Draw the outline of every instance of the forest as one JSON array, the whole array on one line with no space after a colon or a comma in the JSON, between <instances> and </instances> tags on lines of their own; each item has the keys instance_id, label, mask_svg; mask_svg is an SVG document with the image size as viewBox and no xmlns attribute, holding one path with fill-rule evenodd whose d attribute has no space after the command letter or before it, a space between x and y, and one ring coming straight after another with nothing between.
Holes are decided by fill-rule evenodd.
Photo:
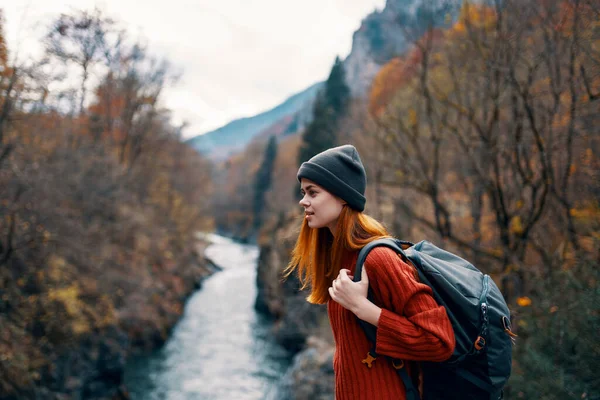
<instances>
[{"instance_id":1,"label":"forest","mask_svg":"<svg viewBox=\"0 0 600 400\"><path fill-rule=\"evenodd\" d=\"M195 233L212 229L210 214L211 165L198 154L180 141L180 128L170 122L169 110L161 105L161 92L177 78L168 62L153 55L147 45L133 38L124 28L97 9L64 15L51 22L43 41L44 53L39 59L10 64L17 49L8 49L0 28L0 327L0 398L56 398L50 395L78 390L86 399L112 392L120 386L123 363L128 353L153 348L167 339L170 328L181 314L184 299L207 271Z\"/></svg>"},{"instance_id":2,"label":"forest","mask_svg":"<svg viewBox=\"0 0 600 400\"><path fill-rule=\"evenodd\" d=\"M165 341L191 290L211 269L202 261L202 246L194 234L215 229L266 246L283 246L274 232L293 230L299 219L297 169L301 162L330 146L353 142L359 150L368 173L367 213L381 219L394 236L416 242L423 237L463 256L494 278L509 304L517 337L513 353L513 371L505 397L512 399L600 399L600 380L597 371L600 349L596 338L600 324L600 178L600 4L593 0L503 1L459 2L458 15L440 24L426 24L431 15L422 14L419 27L405 25L404 35L412 44L408 52L392 55L380 68L364 98L351 97L343 61L338 58L312 107L311 123L290 134L288 117L223 164L214 165L181 141L182 126L174 125L161 101L165 88L178 80L176 69L98 9L62 15L53 20L43 41L43 57L14 64L0 26L0 353L0 398L47 398L77 390L90 398L128 398L121 381L123 360L132 352L150 349ZM371 48L385 48L380 34L372 34Z\"/></svg>"}]
</instances>

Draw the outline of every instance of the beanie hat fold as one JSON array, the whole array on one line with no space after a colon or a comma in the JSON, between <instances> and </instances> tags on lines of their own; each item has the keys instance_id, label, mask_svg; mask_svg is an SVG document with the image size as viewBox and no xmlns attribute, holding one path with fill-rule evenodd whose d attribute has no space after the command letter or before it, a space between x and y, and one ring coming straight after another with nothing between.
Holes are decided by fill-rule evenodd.
<instances>
[{"instance_id":1,"label":"beanie hat fold","mask_svg":"<svg viewBox=\"0 0 600 400\"><path fill-rule=\"evenodd\" d=\"M360 211L364 210L366 200L364 196L326 169L319 165L306 162L302 165L299 173L302 177L313 181L347 202L351 207Z\"/></svg>"},{"instance_id":2,"label":"beanie hat fold","mask_svg":"<svg viewBox=\"0 0 600 400\"><path fill-rule=\"evenodd\" d=\"M308 161L303 163L299 169L297 176L298 182L303 178L309 179L341 199L347 202L349 206L359 211L363 211L365 206L366 200L364 196L366 185L366 174L364 168L357 151L352 145L345 145L329 149L314 156Z\"/></svg>"}]
</instances>

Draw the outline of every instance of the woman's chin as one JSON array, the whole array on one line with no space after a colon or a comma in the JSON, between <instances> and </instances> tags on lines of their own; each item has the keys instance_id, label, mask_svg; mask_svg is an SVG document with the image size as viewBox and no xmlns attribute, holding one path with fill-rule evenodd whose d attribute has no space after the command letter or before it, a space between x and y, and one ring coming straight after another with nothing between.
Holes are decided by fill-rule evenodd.
<instances>
[{"instance_id":1,"label":"woman's chin","mask_svg":"<svg viewBox=\"0 0 600 400\"><path fill-rule=\"evenodd\" d=\"M317 229L323 227L311 219L308 219L307 221L308 227L312 228L313 229Z\"/></svg>"}]
</instances>

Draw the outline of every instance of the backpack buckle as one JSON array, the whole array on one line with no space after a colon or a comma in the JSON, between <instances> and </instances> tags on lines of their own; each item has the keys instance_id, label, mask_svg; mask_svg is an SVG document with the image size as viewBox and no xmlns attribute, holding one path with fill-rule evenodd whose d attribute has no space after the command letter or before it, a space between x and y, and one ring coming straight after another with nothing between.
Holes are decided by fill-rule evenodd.
<instances>
[{"instance_id":1,"label":"backpack buckle","mask_svg":"<svg viewBox=\"0 0 600 400\"><path fill-rule=\"evenodd\" d=\"M485 340L482 336L478 336L474 344L475 349L479 351L481 351L485 346L486 342Z\"/></svg>"},{"instance_id":2,"label":"backpack buckle","mask_svg":"<svg viewBox=\"0 0 600 400\"><path fill-rule=\"evenodd\" d=\"M393 359L392 362L393 367L397 370L404 368L404 361L399 359Z\"/></svg>"},{"instance_id":3,"label":"backpack buckle","mask_svg":"<svg viewBox=\"0 0 600 400\"><path fill-rule=\"evenodd\" d=\"M372 368L372 364L376 359L378 357L374 357L370 352L367 353L367 358L362 360L361 362L367 366L368 368Z\"/></svg>"}]
</instances>

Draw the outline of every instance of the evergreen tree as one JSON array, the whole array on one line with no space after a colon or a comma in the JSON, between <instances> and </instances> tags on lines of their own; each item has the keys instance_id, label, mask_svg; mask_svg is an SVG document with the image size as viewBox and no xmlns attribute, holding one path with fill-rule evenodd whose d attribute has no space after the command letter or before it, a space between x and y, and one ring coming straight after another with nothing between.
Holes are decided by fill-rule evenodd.
<instances>
[{"instance_id":1,"label":"evergreen tree","mask_svg":"<svg viewBox=\"0 0 600 400\"><path fill-rule=\"evenodd\" d=\"M271 188L273 168L277 154L277 141L275 136L271 136L265 150L262 162L255 176L254 185L253 214L253 226L255 233L261 227L265 200L265 193Z\"/></svg>"},{"instance_id":2,"label":"evergreen tree","mask_svg":"<svg viewBox=\"0 0 600 400\"><path fill-rule=\"evenodd\" d=\"M306 161L316 154L336 145L336 131L339 121L346 113L350 97L350 91L345 80L345 73L343 65L338 56L336 59L325 85L318 95L313 108L313 120L306 128L302 136L301 143L298 155L298 165Z\"/></svg>"},{"instance_id":3,"label":"evergreen tree","mask_svg":"<svg viewBox=\"0 0 600 400\"><path fill-rule=\"evenodd\" d=\"M337 56L325 86L325 94L327 105L331 107L336 118L343 116L346 112L350 96L350 90L346 83L345 69L339 57Z\"/></svg>"}]
</instances>

